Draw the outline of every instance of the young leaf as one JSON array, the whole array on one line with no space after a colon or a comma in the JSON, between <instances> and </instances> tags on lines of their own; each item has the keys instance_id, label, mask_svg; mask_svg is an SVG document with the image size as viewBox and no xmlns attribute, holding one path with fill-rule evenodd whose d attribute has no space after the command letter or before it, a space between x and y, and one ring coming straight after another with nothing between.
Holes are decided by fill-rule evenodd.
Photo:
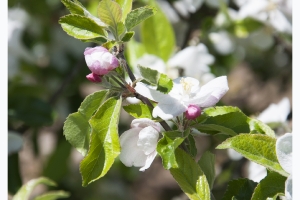
<instances>
[{"instance_id":1,"label":"young leaf","mask_svg":"<svg viewBox=\"0 0 300 200\"><path fill-rule=\"evenodd\" d=\"M121 6L122 12L122 16L121 21L124 22L129 12L131 11L132 7L132 0L116 0L117 3Z\"/></svg>"},{"instance_id":2,"label":"young leaf","mask_svg":"<svg viewBox=\"0 0 300 200\"><path fill-rule=\"evenodd\" d=\"M70 194L69 192L61 191L51 191L49 192L48 192L36 197L36 198L33 199L36 200L54 200L62 198L67 198L71 195Z\"/></svg>"},{"instance_id":3,"label":"young leaf","mask_svg":"<svg viewBox=\"0 0 300 200\"><path fill-rule=\"evenodd\" d=\"M59 22L66 33L75 38L85 40L99 38L99 37L106 38L107 36L107 32L93 20L87 17L75 14L71 14L60 18Z\"/></svg>"},{"instance_id":4,"label":"young leaf","mask_svg":"<svg viewBox=\"0 0 300 200\"><path fill-rule=\"evenodd\" d=\"M275 198L279 195L284 195L285 189L285 182L287 178L275 172L268 171L268 173L266 177L262 180L260 182L255 189L253 194L251 200L257 200L270 198L277 199Z\"/></svg>"},{"instance_id":5,"label":"young leaf","mask_svg":"<svg viewBox=\"0 0 300 200\"><path fill-rule=\"evenodd\" d=\"M167 131L169 132L164 132L163 135L164 135L162 139L160 139L157 145L157 151L160 156L161 156L164 168L168 170L168 169L173 168L177 168L178 166L177 161L176 163L175 151L178 146L183 142L185 138L183 137L182 136L182 132L178 131Z\"/></svg>"},{"instance_id":6,"label":"young leaf","mask_svg":"<svg viewBox=\"0 0 300 200\"><path fill-rule=\"evenodd\" d=\"M72 14L85 15L85 8L78 2L74 2L70 0L61 0L61 1Z\"/></svg>"},{"instance_id":7,"label":"young leaf","mask_svg":"<svg viewBox=\"0 0 300 200\"><path fill-rule=\"evenodd\" d=\"M228 183L228 185L227 190L224 195L222 199L223 200L230 200L234 199L239 200L250 200L253 192L257 184L257 183L245 178L242 179L232 180Z\"/></svg>"},{"instance_id":8,"label":"young leaf","mask_svg":"<svg viewBox=\"0 0 300 200\"><path fill-rule=\"evenodd\" d=\"M209 185L205 176L199 165L193 160L193 158L182 150L178 148L177 148L175 152L176 157L176 161L179 167L175 168L171 168L170 171L172 175L175 179L181 188L190 199L195 200L210 200L210 192Z\"/></svg>"},{"instance_id":9,"label":"young leaf","mask_svg":"<svg viewBox=\"0 0 300 200\"><path fill-rule=\"evenodd\" d=\"M64 124L63 130L64 132L63 133L68 141L75 148L84 156L85 156L89 148L90 134L90 126L88 122L92 116L93 114L100 106L105 99L107 95L108 90L103 90L94 93L87 96L81 104L78 110L78 112L70 114L67 118Z\"/></svg>"},{"instance_id":10,"label":"young leaf","mask_svg":"<svg viewBox=\"0 0 300 200\"><path fill-rule=\"evenodd\" d=\"M150 6L144 6L146 7L141 7L131 11L127 16L125 21L125 25L128 31L129 31L140 23L147 19L148 18L154 15L157 11L158 10L154 7Z\"/></svg>"},{"instance_id":11,"label":"young leaf","mask_svg":"<svg viewBox=\"0 0 300 200\"><path fill-rule=\"evenodd\" d=\"M138 68L142 77L143 77L146 82L155 86L157 85L157 90L163 93L167 93L171 90L173 86L173 82L167 75L160 73L156 70L138 65Z\"/></svg>"},{"instance_id":12,"label":"young leaf","mask_svg":"<svg viewBox=\"0 0 300 200\"><path fill-rule=\"evenodd\" d=\"M86 186L90 183L97 180L105 175L112 165L115 159L120 153L120 145L118 131L118 124L121 106L122 100L121 98L119 99L111 97L101 105L97 111L89 121L92 129L91 139L90 146L87 156L83 159L80 165L80 170L82 177L83 181L82 185Z\"/></svg>"},{"instance_id":13,"label":"young leaf","mask_svg":"<svg viewBox=\"0 0 300 200\"><path fill-rule=\"evenodd\" d=\"M118 22L121 22L122 16L122 11L120 5L114 1L110 0L101 0L98 6L98 16L100 19L102 21L108 25L109 25L110 29L112 32L114 36L118 36ZM117 38L116 38L114 39L119 39Z\"/></svg>"},{"instance_id":14,"label":"young leaf","mask_svg":"<svg viewBox=\"0 0 300 200\"><path fill-rule=\"evenodd\" d=\"M129 42L132 37L133 37L135 32L133 31L128 31L130 32L126 32L122 38L121 41L125 42Z\"/></svg>"},{"instance_id":15,"label":"young leaf","mask_svg":"<svg viewBox=\"0 0 300 200\"><path fill-rule=\"evenodd\" d=\"M123 106L123 108L127 113L131 115L135 118L142 118L155 119L152 116L152 112L153 108L151 108L148 106L142 103L138 104L132 104L125 106Z\"/></svg>"},{"instance_id":16,"label":"young leaf","mask_svg":"<svg viewBox=\"0 0 300 200\"><path fill-rule=\"evenodd\" d=\"M157 12L153 17L149 18L142 23L141 30L141 39L146 48L147 52L147 53L151 54L156 55L161 58L162 58L166 63L169 58L173 52L175 45L175 39L174 32L172 26L169 21L164 14L158 7L155 1L154 0L150 1L153 6L157 7Z\"/></svg>"},{"instance_id":17,"label":"young leaf","mask_svg":"<svg viewBox=\"0 0 300 200\"><path fill-rule=\"evenodd\" d=\"M238 152L248 159L259 164L264 166L269 169L277 172L287 177L288 175L282 168L279 163L276 154L275 146L276 144L276 139L265 135L257 134L241 134L236 136L229 138L215 148L218 149L224 149L231 148Z\"/></svg>"},{"instance_id":18,"label":"young leaf","mask_svg":"<svg viewBox=\"0 0 300 200\"><path fill-rule=\"evenodd\" d=\"M41 177L39 178L30 180L30 181L25 184L20 188L16 194L12 199L13 200L20 200L29 199L29 197L34 188L39 184L45 184L49 186L56 186L56 183L49 179L45 177Z\"/></svg>"},{"instance_id":19,"label":"young leaf","mask_svg":"<svg viewBox=\"0 0 300 200\"><path fill-rule=\"evenodd\" d=\"M208 151L206 151L201 157L198 163L205 175L209 184L210 188L210 190L212 190L214 181L215 179L215 155L211 153Z\"/></svg>"},{"instance_id":20,"label":"young leaf","mask_svg":"<svg viewBox=\"0 0 300 200\"><path fill-rule=\"evenodd\" d=\"M230 136L234 136L241 133L256 133L265 134L270 136L275 137L274 131L269 127L258 120L247 117L240 109L236 107L226 106L218 106L216 107L212 107L205 109L203 113L197 120L198 121L191 125L196 125L193 127L201 132L209 134L213 134L222 133Z\"/></svg>"}]
</instances>

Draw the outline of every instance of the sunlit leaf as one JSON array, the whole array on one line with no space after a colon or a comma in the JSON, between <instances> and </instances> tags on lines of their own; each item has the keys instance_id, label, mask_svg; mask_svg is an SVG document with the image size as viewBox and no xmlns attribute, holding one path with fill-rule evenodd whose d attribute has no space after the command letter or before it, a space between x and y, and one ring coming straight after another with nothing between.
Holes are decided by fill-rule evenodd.
<instances>
[{"instance_id":1,"label":"sunlit leaf","mask_svg":"<svg viewBox=\"0 0 300 200\"><path fill-rule=\"evenodd\" d=\"M170 171L172 175L175 179L181 188L190 199L195 200L210 200L210 190L209 185L205 176L205 175L198 164L194 161L191 156L186 153L182 150L178 148L177 148L175 152L176 156L176 161L179 167L175 168L171 168Z\"/></svg>"},{"instance_id":2,"label":"sunlit leaf","mask_svg":"<svg viewBox=\"0 0 300 200\"><path fill-rule=\"evenodd\" d=\"M147 6L143 7L141 7L131 11L127 16L126 21L125 19L125 24L127 28L128 32L130 30L142 22L155 14L157 10L155 7Z\"/></svg>"},{"instance_id":3,"label":"sunlit leaf","mask_svg":"<svg viewBox=\"0 0 300 200\"><path fill-rule=\"evenodd\" d=\"M82 185L86 186L90 183L104 176L108 171L114 162L115 158L119 155L120 151L120 145L118 131L118 125L122 99L111 97L101 105L101 106L89 121L92 129L91 139L90 146L87 156L83 159L80 165L80 170L83 180Z\"/></svg>"},{"instance_id":4,"label":"sunlit leaf","mask_svg":"<svg viewBox=\"0 0 300 200\"><path fill-rule=\"evenodd\" d=\"M276 154L275 146L276 144L276 139L266 135L258 134L242 134L229 138L215 148L220 149L224 149L231 148L238 152L248 159L259 164L264 166L269 169L277 172L287 177L288 175L282 168L279 163Z\"/></svg>"},{"instance_id":5,"label":"sunlit leaf","mask_svg":"<svg viewBox=\"0 0 300 200\"><path fill-rule=\"evenodd\" d=\"M117 3L121 6L122 12L122 17L121 21L124 22L129 12L131 11L132 7L132 0L116 0Z\"/></svg>"}]
</instances>

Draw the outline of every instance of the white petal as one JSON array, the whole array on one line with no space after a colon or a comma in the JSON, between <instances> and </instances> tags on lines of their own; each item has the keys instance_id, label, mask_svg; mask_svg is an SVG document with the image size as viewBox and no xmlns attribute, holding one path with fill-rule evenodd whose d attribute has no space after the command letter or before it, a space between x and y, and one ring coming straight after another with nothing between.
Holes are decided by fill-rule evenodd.
<instances>
[{"instance_id":1,"label":"white petal","mask_svg":"<svg viewBox=\"0 0 300 200\"><path fill-rule=\"evenodd\" d=\"M119 158L123 164L129 167L134 166L139 167L144 166L144 165L146 161L147 157L144 153L137 145L138 138L138 134L141 129L142 128L134 128L124 132L120 137L121 151Z\"/></svg>"},{"instance_id":2,"label":"white petal","mask_svg":"<svg viewBox=\"0 0 300 200\"><path fill-rule=\"evenodd\" d=\"M149 156L148 154L147 158L145 162L145 164L141 169L140 167L139 171L145 171L145 169L148 169L152 163L155 158L157 154L157 152L156 151L152 152Z\"/></svg>"},{"instance_id":3,"label":"white petal","mask_svg":"<svg viewBox=\"0 0 300 200\"><path fill-rule=\"evenodd\" d=\"M285 122L290 111L290 103L288 98L286 97L285 97L277 104L271 104L256 118L259 120L265 123L269 123L273 122L276 123L281 122Z\"/></svg>"},{"instance_id":4,"label":"white petal","mask_svg":"<svg viewBox=\"0 0 300 200\"><path fill-rule=\"evenodd\" d=\"M147 118L142 118L138 119L134 119L131 124L131 128L132 127L144 128L150 126L154 128L159 132L160 131L160 127L159 123L153 121Z\"/></svg>"},{"instance_id":5,"label":"white petal","mask_svg":"<svg viewBox=\"0 0 300 200\"><path fill-rule=\"evenodd\" d=\"M292 183L292 175L290 175L286 181L285 184L285 196L287 200L292 200L292 186L293 188Z\"/></svg>"},{"instance_id":6,"label":"white petal","mask_svg":"<svg viewBox=\"0 0 300 200\"><path fill-rule=\"evenodd\" d=\"M277 139L276 144L276 152L278 160L283 169L290 174L292 174L292 133L287 133Z\"/></svg>"},{"instance_id":7,"label":"white petal","mask_svg":"<svg viewBox=\"0 0 300 200\"><path fill-rule=\"evenodd\" d=\"M148 155L152 153L152 152L156 150L157 142L158 144L159 133L157 130L150 126L147 127L142 129L139 133L139 138L137 142L137 146L141 148L146 155Z\"/></svg>"},{"instance_id":8,"label":"white petal","mask_svg":"<svg viewBox=\"0 0 300 200\"><path fill-rule=\"evenodd\" d=\"M153 110L153 117L157 117L158 116L164 120L169 120L181 114L186 111L187 107L177 101L174 101L172 104L170 101L170 104L165 104L159 103Z\"/></svg>"},{"instance_id":9,"label":"white petal","mask_svg":"<svg viewBox=\"0 0 300 200\"><path fill-rule=\"evenodd\" d=\"M277 30L281 32L292 33L292 26L291 24L284 15L283 13L278 10L274 10L270 12L270 18L269 20L272 26Z\"/></svg>"},{"instance_id":10,"label":"white petal","mask_svg":"<svg viewBox=\"0 0 300 200\"><path fill-rule=\"evenodd\" d=\"M267 174L267 172L266 168L254 162L250 161L248 168L248 177L251 181L252 180L256 182L260 182L263 178L265 178Z\"/></svg>"},{"instance_id":11,"label":"white petal","mask_svg":"<svg viewBox=\"0 0 300 200\"><path fill-rule=\"evenodd\" d=\"M222 76L214 79L206 84L202 86L200 91L194 99L193 97L190 101L190 104L195 104L200 106L201 107L207 107L214 106L226 93L229 89L227 80L227 76Z\"/></svg>"}]
</instances>

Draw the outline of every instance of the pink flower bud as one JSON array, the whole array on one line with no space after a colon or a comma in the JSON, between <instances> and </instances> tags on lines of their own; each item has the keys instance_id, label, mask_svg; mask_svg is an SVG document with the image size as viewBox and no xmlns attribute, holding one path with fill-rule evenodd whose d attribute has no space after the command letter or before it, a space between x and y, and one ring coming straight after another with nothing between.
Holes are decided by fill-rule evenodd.
<instances>
[{"instance_id":1,"label":"pink flower bud","mask_svg":"<svg viewBox=\"0 0 300 200\"><path fill-rule=\"evenodd\" d=\"M197 117L201 115L201 108L196 105L189 105L188 108L185 113L186 118L190 120L196 119Z\"/></svg>"},{"instance_id":2,"label":"pink flower bud","mask_svg":"<svg viewBox=\"0 0 300 200\"><path fill-rule=\"evenodd\" d=\"M104 75L108 73L110 71L118 67L119 63L117 58L109 52L106 48L99 46L92 48L86 48L84 52L85 58L87 65L91 71L95 74L100 75Z\"/></svg>"},{"instance_id":3,"label":"pink flower bud","mask_svg":"<svg viewBox=\"0 0 300 200\"><path fill-rule=\"evenodd\" d=\"M88 74L86 77L89 81L93 82L98 83L102 81L99 75L92 73Z\"/></svg>"}]
</instances>

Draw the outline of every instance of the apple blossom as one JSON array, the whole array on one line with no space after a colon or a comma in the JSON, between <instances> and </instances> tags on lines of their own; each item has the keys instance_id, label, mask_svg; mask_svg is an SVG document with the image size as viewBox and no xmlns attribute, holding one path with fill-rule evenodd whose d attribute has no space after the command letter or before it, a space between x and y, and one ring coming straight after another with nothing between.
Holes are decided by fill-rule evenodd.
<instances>
[{"instance_id":1,"label":"apple blossom","mask_svg":"<svg viewBox=\"0 0 300 200\"><path fill-rule=\"evenodd\" d=\"M86 76L86 77L89 81L97 83L97 82L101 82L102 81L100 77L100 76L94 73L91 73Z\"/></svg>"},{"instance_id":2,"label":"apple blossom","mask_svg":"<svg viewBox=\"0 0 300 200\"><path fill-rule=\"evenodd\" d=\"M292 137L292 133L287 133L277 139L276 144L276 154L279 162L282 168L288 173L289 173L289 177L287 179L285 183L285 196L287 200L291 200L292 198Z\"/></svg>"},{"instance_id":3,"label":"apple blossom","mask_svg":"<svg viewBox=\"0 0 300 200\"><path fill-rule=\"evenodd\" d=\"M222 98L229 89L227 81L227 76L222 76L214 79L207 83L201 87L199 85L199 80L189 77L180 77L174 80L173 81L173 88L168 94L164 94L158 91L152 89L148 87L144 84L140 82L136 84L135 90L142 95L154 101L158 102L152 113L153 117L157 117L158 116L164 120L168 120L181 114L187 110L189 105L196 105L202 108L213 106Z\"/></svg>"},{"instance_id":4,"label":"apple blossom","mask_svg":"<svg viewBox=\"0 0 300 200\"><path fill-rule=\"evenodd\" d=\"M108 73L110 71L118 67L119 64L118 59L105 48L100 46L97 46L93 48L87 47L84 52L85 58L85 62L86 60L87 65L91 71L95 74L100 75L104 75Z\"/></svg>"},{"instance_id":5,"label":"apple blossom","mask_svg":"<svg viewBox=\"0 0 300 200\"><path fill-rule=\"evenodd\" d=\"M147 118L142 118L140 119L134 119L131 124L131 128L123 133L120 137L121 150L120 157L121 162L125 165L129 167L131 166L140 167L140 171L144 171L144 170L149 168L154 159L157 154L156 148L158 141L160 129L159 123L154 122Z\"/></svg>"}]
</instances>

